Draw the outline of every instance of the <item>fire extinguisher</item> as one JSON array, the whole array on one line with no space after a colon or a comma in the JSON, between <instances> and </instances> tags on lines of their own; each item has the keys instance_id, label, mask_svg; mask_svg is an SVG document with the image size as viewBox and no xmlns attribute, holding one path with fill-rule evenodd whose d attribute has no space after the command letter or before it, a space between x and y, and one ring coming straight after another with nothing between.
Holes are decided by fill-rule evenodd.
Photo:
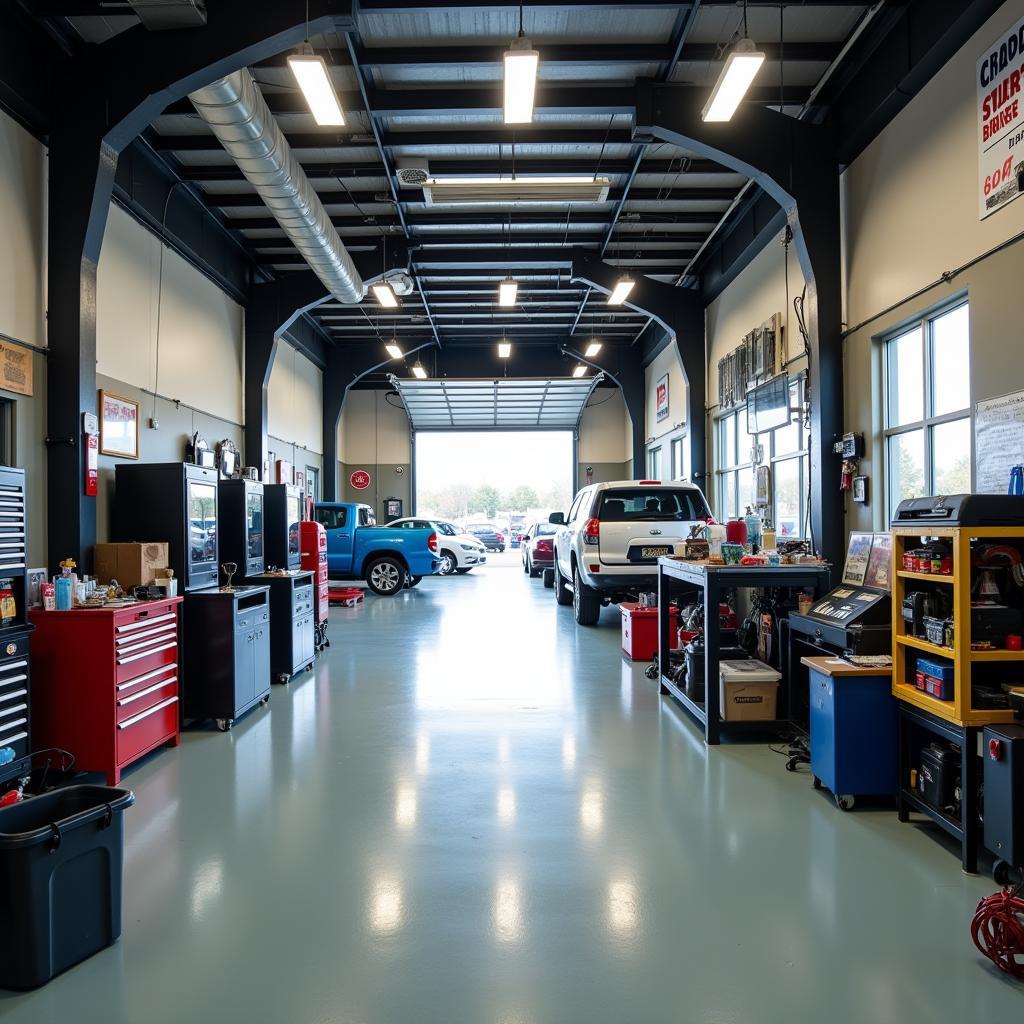
<instances>
[{"instance_id":1,"label":"fire extinguisher","mask_svg":"<svg viewBox=\"0 0 1024 1024\"><path fill-rule=\"evenodd\" d=\"M96 415L91 413L83 413L83 434L85 495L95 497L98 493L98 451L99 447L98 422Z\"/></svg>"}]
</instances>

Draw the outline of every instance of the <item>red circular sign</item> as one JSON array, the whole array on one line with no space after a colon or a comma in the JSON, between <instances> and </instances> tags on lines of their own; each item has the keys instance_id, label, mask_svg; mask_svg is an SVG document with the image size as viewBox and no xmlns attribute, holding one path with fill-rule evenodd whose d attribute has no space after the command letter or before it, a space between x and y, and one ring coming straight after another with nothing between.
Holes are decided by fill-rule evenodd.
<instances>
[{"instance_id":1,"label":"red circular sign","mask_svg":"<svg viewBox=\"0 0 1024 1024\"><path fill-rule=\"evenodd\" d=\"M364 490L370 486L371 478L369 473L363 470L357 470L352 473L350 477L350 482L353 488L360 490Z\"/></svg>"}]
</instances>

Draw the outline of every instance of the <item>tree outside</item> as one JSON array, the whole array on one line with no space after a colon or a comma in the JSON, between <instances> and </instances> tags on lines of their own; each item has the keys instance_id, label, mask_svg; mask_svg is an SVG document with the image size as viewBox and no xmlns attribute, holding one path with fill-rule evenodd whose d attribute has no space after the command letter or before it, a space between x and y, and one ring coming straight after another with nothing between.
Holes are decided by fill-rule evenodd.
<instances>
[{"instance_id":1,"label":"tree outside","mask_svg":"<svg viewBox=\"0 0 1024 1024\"><path fill-rule=\"evenodd\" d=\"M528 485L519 485L508 493L504 503L508 510L512 512L523 512L538 507L540 503L536 491Z\"/></svg>"}]
</instances>

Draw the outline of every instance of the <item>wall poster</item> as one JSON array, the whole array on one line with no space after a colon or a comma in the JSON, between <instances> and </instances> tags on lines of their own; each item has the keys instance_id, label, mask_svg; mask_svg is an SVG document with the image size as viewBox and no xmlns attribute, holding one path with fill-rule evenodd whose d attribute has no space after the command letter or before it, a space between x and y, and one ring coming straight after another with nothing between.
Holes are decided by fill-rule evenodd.
<instances>
[{"instance_id":1,"label":"wall poster","mask_svg":"<svg viewBox=\"0 0 1024 1024\"><path fill-rule=\"evenodd\" d=\"M1024 390L999 397L980 401L976 404L974 421L975 443L975 493L1007 494L1011 468L1024 462Z\"/></svg>"},{"instance_id":2,"label":"wall poster","mask_svg":"<svg viewBox=\"0 0 1024 1024\"><path fill-rule=\"evenodd\" d=\"M668 418L669 414L669 377L666 372L656 383L656 421L660 422Z\"/></svg>"},{"instance_id":3,"label":"wall poster","mask_svg":"<svg viewBox=\"0 0 1024 1024\"><path fill-rule=\"evenodd\" d=\"M979 157L978 178L979 219L984 219L1019 196L1024 185L1024 113L1022 99L1024 81L1024 16L1005 33L994 41L978 59L976 69L978 148Z\"/></svg>"},{"instance_id":4,"label":"wall poster","mask_svg":"<svg viewBox=\"0 0 1024 1024\"><path fill-rule=\"evenodd\" d=\"M0 340L0 388L22 395L33 396L33 354L31 350Z\"/></svg>"}]
</instances>

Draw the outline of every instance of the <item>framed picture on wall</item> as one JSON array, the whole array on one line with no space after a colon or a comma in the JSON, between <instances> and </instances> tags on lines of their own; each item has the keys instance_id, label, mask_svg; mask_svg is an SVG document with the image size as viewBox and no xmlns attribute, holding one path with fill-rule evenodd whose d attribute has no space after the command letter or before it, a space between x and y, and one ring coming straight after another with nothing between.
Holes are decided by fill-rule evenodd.
<instances>
[{"instance_id":1,"label":"framed picture on wall","mask_svg":"<svg viewBox=\"0 0 1024 1024\"><path fill-rule=\"evenodd\" d=\"M132 400L101 389L98 401L100 428L100 450L101 454L124 458L139 459L139 403Z\"/></svg>"},{"instance_id":2,"label":"framed picture on wall","mask_svg":"<svg viewBox=\"0 0 1024 1024\"><path fill-rule=\"evenodd\" d=\"M669 378L666 372L656 383L656 421L659 422L669 417Z\"/></svg>"}]
</instances>

